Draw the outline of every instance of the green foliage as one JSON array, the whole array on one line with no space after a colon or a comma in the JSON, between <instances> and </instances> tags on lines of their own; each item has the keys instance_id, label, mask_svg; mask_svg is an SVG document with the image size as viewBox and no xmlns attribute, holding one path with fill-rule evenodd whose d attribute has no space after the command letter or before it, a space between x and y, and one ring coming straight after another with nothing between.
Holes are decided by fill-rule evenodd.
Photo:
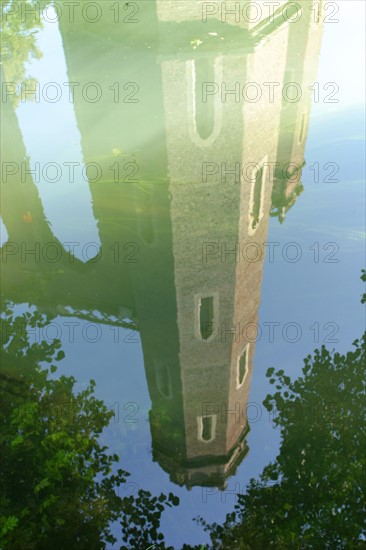
<instances>
[{"instance_id":1,"label":"green foliage","mask_svg":"<svg viewBox=\"0 0 366 550\"><path fill-rule=\"evenodd\" d=\"M1 51L2 65L4 72L6 82L18 84L18 89L16 94L10 96L14 106L18 104L21 96L20 85L23 83L28 91L35 88L36 80L32 77L26 74L25 64L33 59L40 59L42 54L37 45L37 33L42 27L42 21L38 16L43 8L52 2L49 0L45 0L41 1L33 0L2 0L1 5L2 15L1 36ZM35 97L31 95L24 96L29 100Z\"/></svg>"},{"instance_id":2,"label":"green foliage","mask_svg":"<svg viewBox=\"0 0 366 550\"><path fill-rule=\"evenodd\" d=\"M154 546L159 545L159 548L165 548L168 550L174 550L170 547L166 547L164 543L164 535L159 532L160 520L160 515L166 506L172 507L179 505L179 499L171 493L167 496L162 494L158 497L152 497L150 492L140 490L137 498L127 497L124 509L124 514L121 523L123 535L127 545L122 546L120 550L127 550L130 548L148 548L153 541Z\"/></svg>"},{"instance_id":3,"label":"green foliage","mask_svg":"<svg viewBox=\"0 0 366 550\"><path fill-rule=\"evenodd\" d=\"M107 548L116 540L110 529L111 522L120 520L126 542L140 540L147 545L165 539L158 531L161 515L165 507L179 504L174 495L154 497L141 489L136 496L120 498L115 490L126 481L128 473L114 466L120 457L108 453L108 449L100 444L99 437L113 415L102 402L94 397L94 381L83 391L75 393L75 377L50 378L48 373L56 371L55 363L65 357L58 341L29 343L29 328L46 325L47 319L38 313L27 313L15 318L11 311L11 304L6 304L0 321L2 350L1 395L2 405L0 446L2 465L0 476L1 486L0 546L12 550L40 550L72 548L99 549ZM41 363L50 365L49 370L42 367Z\"/></svg>"},{"instance_id":4,"label":"green foliage","mask_svg":"<svg viewBox=\"0 0 366 550\"><path fill-rule=\"evenodd\" d=\"M366 270L362 270L362 274L361 279L363 282L366 282ZM362 304L366 303L366 293L363 293L362 297L361 298L361 302Z\"/></svg>"}]
</instances>

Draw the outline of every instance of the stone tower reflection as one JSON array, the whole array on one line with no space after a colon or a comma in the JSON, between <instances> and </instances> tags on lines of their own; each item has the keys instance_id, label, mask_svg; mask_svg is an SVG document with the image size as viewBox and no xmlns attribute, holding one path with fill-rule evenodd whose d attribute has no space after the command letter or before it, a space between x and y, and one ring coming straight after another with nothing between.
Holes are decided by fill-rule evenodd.
<instances>
[{"instance_id":1,"label":"stone tower reflection","mask_svg":"<svg viewBox=\"0 0 366 550\"><path fill-rule=\"evenodd\" d=\"M141 279L145 291L135 290L142 302L137 308L152 406L150 417L154 457L169 474L174 482L188 486L207 485L222 487L248 451L245 438L249 430L247 408L256 342L259 336L257 324L264 259L264 246L272 204L285 201L285 209L297 194L303 164L311 96L310 87L315 77L321 38L321 24L313 21L311 13L304 10L300 21L295 25L283 22L263 33L261 40L247 32L241 46L236 43L232 51L181 51L172 55L165 52L159 59L162 78L175 292L171 298L176 310L176 316L154 328L157 319L151 315L150 326L145 332L143 324L148 318L146 306L159 286L160 274L152 280ZM269 81L279 85L273 98L263 93L259 101L243 101L242 88L248 83L255 83L254 87L265 91ZM154 246L144 251L144 262L137 269L146 270L160 258L159 238L157 234ZM302 100L292 103L283 99L282 89L294 81L302 90ZM166 292L157 292L151 309L158 313L170 301ZM160 5L159 12L164 32L176 24L173 16ZM178 10L182 35L185 23L190 24L192 14ZM212 90L211 96L202 97L202 89Z\"/></svg>"},{"instance_id":2,"label":"stone tower reflection","mask_svg":"<svg viewBox=\"0 0 366 550\"><path fill-rule=\"evenodd\" d=\"M174 482L185 486L210 485L222 487L248 451L246 441L249 425L246 413L256 344L258 313L269 218L271 213L282 218L297 196L300 184L290 168L303 166L311 97L310 87L315 79L322 29L308 5L295 25L280 17L260 20L257 25L224 24L216 17L202 25L202 2L142 2L147 19L138 26L109 27L103 21L91 26L82 21L60 22L69 80L83 84L94 81L96 73L104 91L117 81L139 83L139 103L111 102L111 95L94 104L75 98L75 113L82 138L84 162L96 162L102 167L103 181L89 182L102 245L100 259L69 270L68 257L52 278L44 276L42 293L35 290L33 302L56 312L64 306L86 312L100 311L105 318L128 317L133 324L138 324L142 343L147 381L152 404L150 414L153 456ZM136 243L139 251L137 263L114 262L110 250L116 243ZM138 181L115 182L110 167L116 163L139 165ZM293 103L283 100L282 87L295 81L302 89L302 100ZM11 272L9 290L17 286L16 258L4 268ZM12 299L27 301L24 281ZM277 83L273 98L268 83ZM26 200L20 211L29 210Z\"/></svg>"}]
</instances>

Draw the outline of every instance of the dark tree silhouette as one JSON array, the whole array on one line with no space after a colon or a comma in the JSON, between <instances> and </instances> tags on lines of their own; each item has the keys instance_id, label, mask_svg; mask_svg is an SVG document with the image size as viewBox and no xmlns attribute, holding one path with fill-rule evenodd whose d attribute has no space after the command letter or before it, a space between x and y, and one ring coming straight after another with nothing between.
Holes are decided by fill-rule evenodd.
<instances>
[{"instance_id":1,"label":"dark tree silhouette","mask_svg":"<svg viewBox=\"0 0 366 550\"><path fill-rule=\"evenodd\" d=\"M12 304L6 303L3 308L1 323L1 430L0 441L1 463L0 479L1 483L0 547L8 550L89 549L102 549L117 541L109 528L112 521L120 521L124 548L142 548L160 542L164 545L164 536L159 532L160 518L165 506L177 505L179 501L174 495L153 497L141 488L135 496L119 497L116 489L125 482L129 474L115 467L119 457L100 444L99 437L113 415L102 401L93 396L95 384L92 380L86 390L76 393L74 386L76 381L74 377L50 377L56 370L55 363L65 357L59 341L29 343L29 328L46 326L48 320L39 313L26 313L17 317L12 314ZM43 368L48 362L49 368Z\"/></svg>"}]
</instances>

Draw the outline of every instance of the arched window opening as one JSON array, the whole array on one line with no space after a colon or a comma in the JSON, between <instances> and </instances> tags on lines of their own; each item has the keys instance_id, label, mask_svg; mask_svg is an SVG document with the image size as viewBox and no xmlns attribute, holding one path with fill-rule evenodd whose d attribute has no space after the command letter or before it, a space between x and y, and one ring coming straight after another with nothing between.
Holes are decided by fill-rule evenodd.
<instances>
[{"instance_id":1,"label":"arched window opening","mask_svg":"<svg viewBox=\"0 0 366 550\"><path fill-rule=\"evenodd\" d=\"M214 300L213 296L208 296L210 297L201 298L199 302L199 313L200 335L203 340L208 340L212 335L214 331Z\"/></svg>"},{"instance_id":2,"label":"arched window opening","mask_svg":"<svg viewBox=\"0 0 366 550\"><path fill-rule=\"evenodd\" d=\"M203 59L194 60L194 101L195 123L197 133L203 140L207 139L212 133L214 129L215 105L215 94L212 94L212 88L215 84L215 69L211 60Z\"/></svg>"}]
</instances>

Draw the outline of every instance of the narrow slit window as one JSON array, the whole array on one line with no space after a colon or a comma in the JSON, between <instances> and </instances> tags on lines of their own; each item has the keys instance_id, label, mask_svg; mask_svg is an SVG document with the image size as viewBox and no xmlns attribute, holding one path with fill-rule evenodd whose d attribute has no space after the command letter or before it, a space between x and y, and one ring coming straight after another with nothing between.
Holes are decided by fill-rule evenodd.
<instances>
[{"instance_id":1,"label":"narrow slit window","mask_svg":"<svg viewBox=\"0 0 366 550\"><path fill-rule=\"evenodd\" d=\"M246 376L248 367L248 347L245 347L238 361L237 385L239 387L242 385Z\"/></svg>"},{"instance_id":2,"label":"narrow slit window","mask_svg":"<svg viewBox=\"0 0 366 550\"><path fill-rule=\"evenodd\" d=\"M211 416L204 416L202 418L201 439L205 441L209 441L213 439L213 417Z\"/></svg>"},{"instance_id":3,"label":"narrow slit window","mask_svg":"<svg viewBox=\"0 0 366 550\"><path fill-rule=\"evenodd\" d=\"M303 113L301 120L301 122L299 134L299 144L301 144L303 140L305 131L306 119L306 113Z\"/></svg>"},{"instance_id":4,"label":"narrow slit window","mask_svg":"<svg viewBox=\"0 0 366 550\"><path fill-rule=\"evenodd\" d=\"M320 1L316 3L316 23L319 24L321 20L322 14L322 5L321 1Z\"/></svg>"},{"instance_id":5,"label":"narrow slit window","mask_svg":"<svg viewBox=\"0 0 366 550\"><path fill-rule=\"evenodd\" d=\"M195 109L195 124L197 132L202 139L207 139L212 133L214 128L215 106L215 95L211 93L207 93L212 89L213 84L215 81L215 70L211 60L205 59L197 59L194 63L194 87Z\"/></svg>"},{"instance_id":6,"label":"narrow slit window","mask_svg":"<svg viewBox=\"0 0 366 550\"><path fill-rule=\"evenodd\" d=\"M200 300L199 316L200 320L200 333L203 340L208 340L212 336L214 329L213 325L214 319L214 300L212 296L208 297L202 298Z\"/></svg>"},{"instance_id":7,"label":"narrow slit window","mask_svg":"<svg viewBox=\"0 0 366 550\"><path fill-rule=\"evenodd\" d=\"M252 230L255 230L259 224L262 205L263 180L263 170L264 172L263 166L257 171L254 186L253 198L252 221Z\"/></svg>"},{"instance_id":8,"label":"narrow slit window","mask_svg":"<svg viewBox=\"0 0 366 550\"><path fill-rule=\"evenodd\" d=\"M171 379L168 367L165 365L158 364L156 368L156 379L157 387L160 393L165 397L169 399L172 396Z\"/></svg>"}]
</instances>

